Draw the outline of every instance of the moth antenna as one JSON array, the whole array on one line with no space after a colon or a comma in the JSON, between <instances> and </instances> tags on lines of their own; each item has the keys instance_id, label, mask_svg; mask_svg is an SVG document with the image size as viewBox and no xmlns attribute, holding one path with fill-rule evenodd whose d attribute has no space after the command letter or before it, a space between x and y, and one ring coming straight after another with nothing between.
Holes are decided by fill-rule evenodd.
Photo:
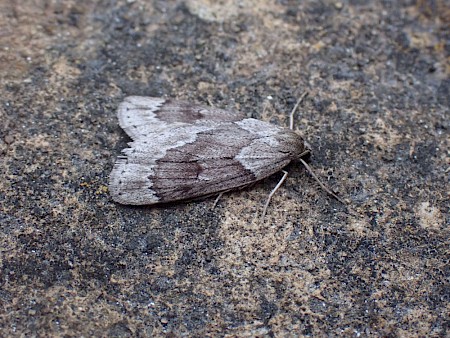
<instances>
[{"instance_id":1,"label":"moth antenna","mask_svg":"<svg viewBox=\"0 0 450 338\"><path fill-rule=\"evenodd\" d=\"M264 206L261 219L263 220L265 217L267 210L268 207L273 196L287 178L288 172L284 170L282 170L283 174L282 178L280 180L273 190L270 193L268 197ZM304 98L308 95L308 92L304 92L299 98L296 103L290 114L290 129L293 130L294 126L294 115L299 105L303 102ZM326 191L328 191L333 195L335 196L331 191L324 186ZM312 173L313 177L314 177L318 180L316 176ZM319 181L322 187L324 185ZM310 168L309 171L311 172Z\"/></svg>"},{"instance_id":2,"label":"moth antenna","mask_svg":"<svg viewBox=\"0 0 450 338\"><path fill-rule=\"evenodd\" d=\"M292 111L291 110L290 119L290 129L293 130L294 126L294 115L298 107L302 102L304 99L308 94L308 92L304 92L297 101L297 102L294 107Z\"/></svg>"},{"instance_id":3,"label":"moth antenna","mask_svg":"<svg viewBox=\"0 0 450 338\"><path fill-rule=\"evenodd\" d=\"M319 184L323 190L324 190L330 195L343 204L346 205L346 202L345 202L334 193L328 187L323 184L310 167L303 159L299 158L299 160L304 166L311 175ZM290 129L293 130L294 126L294 114L298 107L304 99L308 94L308 92L304 92L300 97L291 112L290 117ZM311 147L305 141L307 148L311 149ZM285 178L284 175L282 180L286 179ZM267 205L269 203L266 203L266 207Z\"/></svg>"},{"instance_id":4,"label":"moth antenna","mask_svg":"<svg viewBox=\"0 0 450 338\"><path fill-rule=\"evenodd\" d=\"M261 219L263 220L265 218L266 212L272 197L280 187L286 179L288 174L288 172L284 170L282 170L283 174L283 176L275 187L270 193L268 197L264 206Z\"/></svg>"},{"instance_id":5,"label":"moth antenna","mask_svg":"<svg viewBox=\"0 0 450 338\"><path fill-rule=\"evenodd\" d=\"M319 184L323 190L324 190L330 195L340 202L345 205L347 205L347 203L340 198L327 187L323 184L310 167L303 159L299 158L299 160L304 166L311 175Z\"/></svg>"}]
</instances>

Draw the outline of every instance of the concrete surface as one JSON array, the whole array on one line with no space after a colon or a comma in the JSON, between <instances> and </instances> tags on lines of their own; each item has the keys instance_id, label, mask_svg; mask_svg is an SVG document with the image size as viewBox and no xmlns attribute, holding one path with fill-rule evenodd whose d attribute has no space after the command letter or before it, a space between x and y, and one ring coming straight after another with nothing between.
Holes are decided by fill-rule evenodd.
<instances>
[{"instance_id":1,"label":"concrete surface","mask_svg":"<svg viewBox=\"0 0 450 338\"><path fill-rule=\"evenodd\" d=\"M450 293L449 282L449 167L450 9L444 1L229 1L123 1L16 1L0 0L0 168L0 329L3 336L59 336L280 337L313 336L384 337L445 336L449 334ZM289 113L299 96L306 90L309 94L295 120L295 128L314 148L309 163L323 180L351 205L351 212L329 197L300 165L289 166L289 177L272 201L264 222L257 219L267 196L282 175L276 175L249 188L225 194L213 210L214 198L157 207L127 207L112 203L107 190L108 176L116 157L129 140L116 121L116 107L127 94L165 96L245 111L248 115L286 127Z\"/></svg>"}]
</instances>

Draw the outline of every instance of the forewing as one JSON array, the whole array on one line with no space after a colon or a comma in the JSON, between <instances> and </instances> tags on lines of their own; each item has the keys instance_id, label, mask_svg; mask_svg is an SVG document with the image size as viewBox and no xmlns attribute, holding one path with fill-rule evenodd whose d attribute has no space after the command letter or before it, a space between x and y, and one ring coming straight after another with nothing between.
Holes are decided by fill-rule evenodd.
<instances>
[{"instance_id":1,"label":"forewing","mask_svg":"<svg viewBox=\"0 0 450 338\"><path fill-rule=\"evenodd\" d=\"M136 140L148 137L149 133L168 128L174 128L183 124L194 124L200 121L209 121L224 122L239 121L246 117L241 112L230 111L193 104L188 102L161 98L134 96L129 96L119 105L118 114L119 124L132 139Z\"/></svg>"},{"instance_id":2,"label":"forewing","mask_svg":"<svg viewBox=\"0 0 450 338\"><path fill-rule=\"evenodd\" d=\"M242 123L205 121L193 125L189 124L151 134L152 138L139 139L131 144L132 148L124 149L125 156L117 161L111 174L110 189L114 200L123 204L151 204L191 199L244 186L264 178L278 171L289 163L291 159L285 149L280 150L280 145L277 138L284 130L263 122L247 118L260 126L271 129L269 133L256 132L243 127Z\"/></svg>"}]
</instances>

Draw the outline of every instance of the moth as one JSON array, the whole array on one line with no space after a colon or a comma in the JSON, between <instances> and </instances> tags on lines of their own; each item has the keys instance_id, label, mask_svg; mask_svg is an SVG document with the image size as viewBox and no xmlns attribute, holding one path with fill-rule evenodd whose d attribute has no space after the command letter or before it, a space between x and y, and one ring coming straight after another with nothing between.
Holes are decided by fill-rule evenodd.
<instances>
[{"instance_id":1,"label":"moth","mask_svg":"<svg viewBox=\"0 0 450 338\"><path fill-rule=\"evenodd\" d=\"M110 176L109 189L114 202L130 205L148 205L194 199L205 196L212 195L247 186L280 171L291 162L299 160L309 168L302 158L310 152L303 139L292 130L251 118L240 112L224 110L170 99L150 97L131 96L125 98L118 108L118 118L120 127L131 137L132 141L115 163ZM273 192L273 190L264 209L264 214ZM278 186L286 177L286 171Z\"/></svg>"}]
</instances>

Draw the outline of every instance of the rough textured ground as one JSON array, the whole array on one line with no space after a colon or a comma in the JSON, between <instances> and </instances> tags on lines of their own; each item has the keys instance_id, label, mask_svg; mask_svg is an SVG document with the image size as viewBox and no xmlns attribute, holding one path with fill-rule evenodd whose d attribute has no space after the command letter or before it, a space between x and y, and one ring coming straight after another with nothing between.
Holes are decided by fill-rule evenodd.
<instances>
[{"instance_id":1,"label":"rough textured ground","mask_svg":"<svg viewBox=\"0 0 450 338\"><path fill-rule=\"evenodd\" d=\"M0 329L3 336L267 336L444 336L449 334L450 291L449 284L449 97L450 11L443 1L236 1L143 1L56 1L0 1L0 167ZM116 108L126 94L165 96L239 109L254 117L286 126L288 114L301 93L309 92L294 125L315 150L309 162L319 176L352 205L353 213L328 196L300 165L289 167L290 176L273 200L264 223L256 219L267 196L282 175L276 175L250 188L224 195L213 211L213 199L158 207L126 207L111 202L106 180L116 157L129 140L116 121Z\"/></svg>"}]
</instances>

